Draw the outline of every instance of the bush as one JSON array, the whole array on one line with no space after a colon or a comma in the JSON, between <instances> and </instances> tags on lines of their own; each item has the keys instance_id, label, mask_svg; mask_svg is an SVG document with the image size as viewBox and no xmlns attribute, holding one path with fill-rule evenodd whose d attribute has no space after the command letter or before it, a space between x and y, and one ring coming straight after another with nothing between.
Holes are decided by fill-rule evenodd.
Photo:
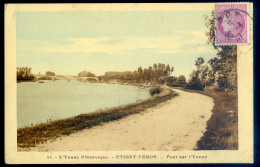
<instances>
[{"instance_id":1,"label":"bush","mask_svg":"<svg viewBox=\"0 0 260 167\"><path fill-rule=\"evenodd\" d=\"M203 86L202 84L198 83L188 83L185 87L186 89L197 90L201 90L202 91L204 87Z\"/></svg>"},{"instance_id":2,"label":"bush","mask_svg":"<svg viewBox=\"0 0 260 167\"><path fill-rule=\"evenodd\" d=\"M149 89L151 97L152 96L155 94L158 94L163 91L162 90L160 87L154 87Z\"/></svg>"}]
</instances>

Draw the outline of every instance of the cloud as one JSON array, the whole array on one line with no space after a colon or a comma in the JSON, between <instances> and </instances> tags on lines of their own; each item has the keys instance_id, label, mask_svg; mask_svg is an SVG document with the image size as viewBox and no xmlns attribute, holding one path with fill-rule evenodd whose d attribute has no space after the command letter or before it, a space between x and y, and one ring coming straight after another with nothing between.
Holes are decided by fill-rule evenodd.
<instances>
[{"instance_id":1,"label":"cloud","mask_svg":"<svg viewBox=\"0 0 260 167\"><path fill-rule=\"evenodd\" d=\"M199 46L194 49L199 53L206 53L217 54L217 51L213 48L214 47L210 45L208 46Z\"/></svg>"},{"instance_id":2,"label":"cloud","mask_svg":"<svg viewBox=\"0 0 260 167\"><path fill-rule=\"evenodd\" d=\"M87 38L70 38L65 40L70 42L67 44L59 44L46 41L34 40L17 40L18 48L19 52L31 52L64 53L73 53L77 52L84 53L96 53L98 52L110 54L119 54L128 51L140 49L152 49L159 53L166 54L172 54L191 53L195 51L201 53L212 53L214 49L207 46L200 46L197 44L205 44L207 39L203 31L173 31L172 35L166 36L156 36L152 37L134 36L130 36L122 38L118 37Z\"/></svg>"}]
</instances>

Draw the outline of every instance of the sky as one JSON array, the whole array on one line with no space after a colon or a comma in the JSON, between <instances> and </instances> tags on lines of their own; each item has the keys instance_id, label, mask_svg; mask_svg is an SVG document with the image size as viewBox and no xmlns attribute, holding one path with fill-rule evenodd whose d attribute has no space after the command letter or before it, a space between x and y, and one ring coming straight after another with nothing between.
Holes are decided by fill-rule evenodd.
<instances>
[{"instance_id":1,"label":"sky","mask_svg":"<svg viewBox=\"0 0 260 167\"><path fill-rule=\"evenodd\" d=\"M37 73L45 74L46 71L51 71L57 74L70 75L76 75L82 71L88 71L102 76L106 71L134 71L140 66L147 68L155 63L164 63L174 67L173 76L185 75L188 80L189 75L195 68L195 60L199 57L203 57L206 61L216 56L216 52L211 45L206 44L207 38L205 34L207 30L205 24L204 15L211 15L208 11L145 11L106 11L74 12L16 12L16 59L18 67L32 67L32 73L39 74Z\"/></svg>"}]
</instances>

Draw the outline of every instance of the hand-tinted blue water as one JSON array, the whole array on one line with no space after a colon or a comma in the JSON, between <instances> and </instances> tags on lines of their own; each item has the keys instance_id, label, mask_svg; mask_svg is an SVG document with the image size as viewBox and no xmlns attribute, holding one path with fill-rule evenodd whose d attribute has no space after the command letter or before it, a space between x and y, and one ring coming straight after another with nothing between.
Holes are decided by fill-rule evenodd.
<instances>
[{"instance_id":1,"label":"hand-tinted blue water","mask_svg":"<svg viewBox=\"0 0 260 167\"><path fill-rule=\"evenodd\" d=\"M150 96L148 89L142 89L138 87L126 85L111 84L99 83L94 83L73 81L69 82L60 80L58 81L44 81L44 83L32 82L23 82L17 84L17 128L20 128L37 124L45 122L50 119L55 120L75 116L83 113L87 113L95 111L101 109L108 108L131 103L149 98Z\"/></svg>"}]
</instances>

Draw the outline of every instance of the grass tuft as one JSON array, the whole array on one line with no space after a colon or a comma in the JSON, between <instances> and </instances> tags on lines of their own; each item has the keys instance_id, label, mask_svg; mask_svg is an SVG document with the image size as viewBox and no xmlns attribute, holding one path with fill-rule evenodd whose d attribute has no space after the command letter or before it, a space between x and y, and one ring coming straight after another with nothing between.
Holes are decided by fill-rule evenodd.
<instances>
[{"instance_id":1,"label":"grass tuft","mask_svg":"<svg viewBox=\"0 0 260 167\"><path fill-rule=\"evenodd\" d=\"M161 91L162 93L162 88L158 86L157 87L153 87L149 89L150 95L153 96L155 94L160 94Z\"/></svg>"}]
</instances>

